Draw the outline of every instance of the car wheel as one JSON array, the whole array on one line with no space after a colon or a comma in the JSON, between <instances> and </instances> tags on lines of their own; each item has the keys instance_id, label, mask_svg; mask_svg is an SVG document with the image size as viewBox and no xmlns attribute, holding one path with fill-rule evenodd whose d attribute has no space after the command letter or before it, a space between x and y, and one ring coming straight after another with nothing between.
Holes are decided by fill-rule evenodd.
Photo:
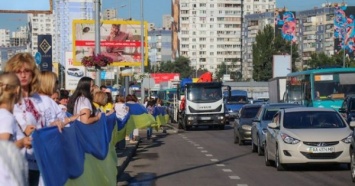
<instances>
[{"instance_id":1,"label":"car wheel","mask_svg":"<svg viewBox=\"0 0 355 186\"><path fill-rule=\"evenodd\" d=\"M268 155L267 145L266 142L264 147L265 151L265 165L267 166L271 166L271 160L269 160Z\"/></svg>"},{"instance_id":2,"label":"car wheel","mask_svg":"<svg viewBox=\"0 0 355 186\"><path fill-rule=\"evenodd\" d=\"M275 163L277 165L275 165L278 171L284 171L285 169L285 165L280 162L280 152L277 146L276 151L276 155L275 160L276 158Z\"/></svg>"},{"instance_id":3,"label":"car wheel","mask_svg":"<svg viewBox=\"0 0 355 186\"><path fill-rule=\"evenodd\" d=\"M351 160L351 164L350 162L351 168L351 174L352 182L355 182L355 153L352 149L351 151L351 156L350 154Z\"/></svg>"},{"instance_id":4,"label":"car wheel","mask_svg":"<svg viewBox=\"0 0 355 186\"><path fill-rule=\"evenodd\" d=\"M257 147L254 143L253 137L251 141L252 152L257 152Z\"/></svg>"},{"instance_id":5,"label":"car wheel","mask_svg":"<svg viewBox=\"0 0 355 186\"><path fill-rule=\"evenodd\" d=\"M264 155L264 149L263 151L262 147L259 136L257 138L257 145L258 143L257 150L257 154L260 156Z\"/></svg>"}]
</instances>

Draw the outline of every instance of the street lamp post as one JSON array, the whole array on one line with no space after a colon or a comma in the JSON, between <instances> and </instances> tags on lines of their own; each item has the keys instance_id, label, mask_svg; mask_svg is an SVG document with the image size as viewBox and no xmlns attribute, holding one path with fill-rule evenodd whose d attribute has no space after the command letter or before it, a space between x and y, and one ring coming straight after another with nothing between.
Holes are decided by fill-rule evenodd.
<instances>
[{"instance_id":1,"label":"street lamp post","mask_svg":"<svg viewBox=\"0 0 355 186\"><path fill-rule=\"evenodd\" d=\"M144 17L143 4L143 0L141 0L141 73L144 74L144 51L145 53L144 48ZM145 96L144 93L145 93L144 89L141 84L141 102L143 105Z\"/></svg>"},{"instance_id":2,"label":"street lamp post","mask_svg":"<svg viewBox=\"0 0 355 186\"><path fill-rule=\"evenodd\" d=\"M95 0L95 53L96 55L100 53L100 3L101 5L100 0ZM101 73L100 75L101 71L98 69L96 69L95 85L99 86L101 85L101 78L100 80Z\"/></svg>"}]
</instances>

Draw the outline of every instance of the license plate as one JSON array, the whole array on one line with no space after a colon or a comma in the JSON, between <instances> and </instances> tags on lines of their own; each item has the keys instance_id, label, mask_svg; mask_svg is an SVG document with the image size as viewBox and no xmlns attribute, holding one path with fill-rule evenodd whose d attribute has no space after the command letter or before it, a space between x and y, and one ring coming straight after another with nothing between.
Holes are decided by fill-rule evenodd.
<instances>
[{"instance_id":1,"label":"license plate","mask_svg":"<svg viewBox=\"0 0 355 186\"><path fill-rule=\"evenodd\" d=\"M210 120L212 118L210 117L201 117L201 120Z\"/></svg>"},{"instance_id":2,"label":"license plate","mask_svg":"<svg viewBox=\"0 0 355 186\"><path fill-rule=\"evenodd\" d=\"M308 152L313 153L330 153L335 151L335 148L333 147L308 147Z\"/></svg>"}]
</instances>

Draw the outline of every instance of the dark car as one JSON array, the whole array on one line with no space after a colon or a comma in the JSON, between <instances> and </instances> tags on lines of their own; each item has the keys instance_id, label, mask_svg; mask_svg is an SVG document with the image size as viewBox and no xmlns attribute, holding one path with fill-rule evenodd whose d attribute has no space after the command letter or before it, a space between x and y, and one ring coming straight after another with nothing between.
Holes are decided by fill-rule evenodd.
<instances>
[{"instance_id":1,"label":"dark car","mask_svg":"<svg viewBox=\"0 0 355 186\"><path fill-rule=\"evenodd\" d=\"M347 122L349 125L351 121L355 121L355 95L350 95L346 97L343 102L341 108L339 108L339 111L344 118Z\"/></svg>"},{"instance_id":2,"label":"dark car","mask_svg":"<svg viewBox=\"0 0 355 186\"><path fill-rule=\"evenodd\" d=\"M355 134L353 131L352 135L350 147L350 160L351 160L350 164L351 170L351 174L352 182L355 182ZM349 125L353 130L355 127L355 121L350 121Z\"/></svg>"},{"instance_id":3,"label":"dark car","mask_svg":"<svg viewBox=\"0 0 355 186\"><path fill-rule=\"evenodd\" d=\"M289 103L266 103L261 106L261 107L255 118L253 120L251 130L251 137L252 143L251 141L252 148L252 152L257 152L260 156L264 154L265 132L266 134L267 128L267 124L270 123L273 117L277 112L279 109L283 108L300 107L301 105Z\"/></svg>"},{"instance_id":4,"label":"dark car","mask_svg":"<svg viewBox=\"0 0 355 186\"><path fill-rule=\"evenodd\" d=\"M251 128L252 122L261 106L261 104L245 104L247 105L243 105L241 109L240 109L236 119L235 118L234 133L234 143L238 143L239 145L243 145L245 141L250 141L251 139Z\"/></svg>"}]
</instances>

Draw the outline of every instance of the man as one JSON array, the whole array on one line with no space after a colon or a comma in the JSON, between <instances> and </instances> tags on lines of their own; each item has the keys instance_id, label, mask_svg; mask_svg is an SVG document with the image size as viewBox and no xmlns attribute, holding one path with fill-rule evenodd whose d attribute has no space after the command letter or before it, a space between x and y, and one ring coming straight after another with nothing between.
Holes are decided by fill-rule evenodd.
<instances>
[{"instance_id":1,"label":"man","mask_svg":"<svg viewBox=\"0 0 355 186\"><path fill-rule=\"evenodd\" d=\"M112 24L111 31L109 35L106 39L106 41L120 42L121 41L132 40L132 36L130 33L122 32L121 29L121 25L119 24ZM122 55L125 54L125 48L126 50L127 46L119 46L115 45L117 46L107 46L106 48L106 52L103 52L103 54L112 58L113 58L114 61L124 61L125 59L126 58Z\"/></svg>"}]
</instances>

